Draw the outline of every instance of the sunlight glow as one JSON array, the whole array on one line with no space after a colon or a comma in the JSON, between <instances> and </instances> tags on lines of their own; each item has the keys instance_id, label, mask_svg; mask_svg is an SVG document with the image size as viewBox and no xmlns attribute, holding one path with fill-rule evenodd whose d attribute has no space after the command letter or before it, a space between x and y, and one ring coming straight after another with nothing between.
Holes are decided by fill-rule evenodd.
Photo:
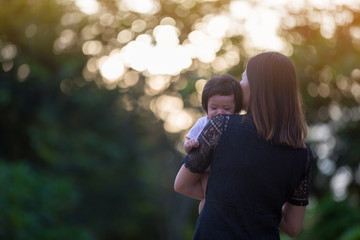
<instances>
[{"instance_id":1,"label":"sunlight glow","mask_svg":"<svg viewBox=\"0 0 360 240\"><path fill-rule=\"evenodd\" d=\"M188 68L192 62L190 57L186 49L178 44L176 47L168 47L158 45L153 50L153 54L154 60L149 62L148 69L149 73L154 74L164 74L175 75L179 74L181 70Z\"/></svg>"},{"instance_id":2,"label":"sunlight glow","mask_svg":"<svg viewBox=\"0 0 360 240\"><path fill-rule=\"evenodd\" d=\"M180 96L159 96L173 84L175 91L185 88L188 80L178 81L174 79L186 68L201 66L200 69L209 68L216 73L225 72L240 63L240 56L251 55L260 51L268 50L279 51L289 56L294 49L279 36L280 27L290 28L306 22L307 17L325 38L331 38L339 25L345 25L354 19L351 11L344 10L338 14L333 13L340 6L355 8L360 5L348 0L316 0L312 1L302 0L282 0L254 1L232 0L217 13L211 12L194 22L190 32L186 37L182 31L184 24L169 16L165 17L157 22L157 26L153 26L154 21L151 16L161 10L160 0L127 0L117 1L120 13L135 12L119 17L113 13L100 11L100 1L92 0L68 0L75 2L82 12L99 18L99 24L89 24L81 30L80 35L69 27L84 18L83 14L75 15L71 13L64 15L61 21L64 26L69 26L55 42L54 48L55 52L61 52L74 45L79 36L84 41L82 52L89 57L84 73L86 80L93 80L100 71L107 88L112 89L117 85L123 91L144 79L144 95L149 97L147 104L158 118L163 120L167 132L178 132L187 129L194 123L195 115L185 108ZM307 89L311 96L327 98L332 97L336 93L334 87L328 83L333 80L334 70L325 67L320 76L320 82L309 82ZM319 112L319 118L336 121L345 121L360 117L360 111L342 108L334 103L329 106L323 106ZM356 70L351 78L337 76L336 83L341 94L355 97L360 104L360 85L355 79L360 75ZM322 157L319 163L324 174L330 174L334 169L331 160L327 159L331 149L326 142L318 147L318 155ZM174 0L178 6L175 13L183 17L190 16L196 1L186 0ZM201 93L206 80L200 79L195 84L196 91L189 96L189 104L196 107L201 106ZM332 137L331 126L323 125L310 129L309 138L328 138ZM17 51L10 46L3 48L1 54L10 61ZM355 44L360 38L360 28L352 26L349 30ZM240 50L230 38L242 36L244 50ZM119 29L115 39L106 39L104 28L114 32ZM30 37L38 32L35 25L27 28L26 36ZM125 99L126 110L134 109L133 100ZM294 35L294 42L301 44L301 37ZM306 17L300 14L303 9L308 10ZM124 27L118 28L118 23L124 20ZM295 14L289 18L289 11ZM311 54L316 55L316 50Z\"/></svg>"},{"instance_id":3,"label":"sunlight glow","mask_svg":"<svg viewBox=\"0 0 360 240\"><path fill-rule=\"evenodd\" d=\"M229 18L225 16L220 16L215 16L211 18L207 24L206 29L207 32L211 37L216 38L221 38L225 37L227 31L230 23L229 22Z\"/></svg>"},{"instance_id":4,"label":"sunlight glow","mask_svg":"<svg viewBox=\"0 0 360 240\"><path fill-rule=\"evenodd\" d=\"M216 52L220 50L222 43L221 39L217 39L213 38L202 31L198 30L195 30L188 35L188 38L190 42L189 44L185 44L185 46L188 50L188 51L191 55L192 58L198 58L201 62L208 63L212 62L216 57Z\"/></svg>"},{"instance_id":5,"label":"sunlight glow","mask_svg":"<svg viewBox=\"0 0 360 240\"><path fill-rule=\"evenodd\" d=\"M121 49L121 54L124 60L125 65L136 70L140 72L145 71L147 67L147 63L152 60L151 51L152 47L152 38L150 35L146 34L142 34L137 37L135 41L133 41L129 42L126 46Z\"/></svg>"},{"instance_id":6,"label":"sunlight glow","mask_svg":"<svg viewBox=\"0 0 360 240\"><path fill-rule=\"evenodd\" d=\"M360 27L358 26L351 26L349 32L350 30L350 35L355 39L359 40L360 38Z\"/></svg>"},{"instance_id":7,"label":"sunlight glow","mask_svg":"<svg viewBox=\"0 0 360 240\"><path fill-rule=\"evenodd\" d=\"M332 37L335 32L336 28L335 20L333 15L326 13L322 13L321 22L322 23L320 28L320 32L323 37L329 39Z\"/></svg>"},{"instance_id":8,"label":"sunlight glow","mask_svg":"<svg viewBox=\"0 0 360 240\"><path fill-rule=\"evenodd\" d=\"M176 133L182 131L191 127L193 123L193 119L191 110L187 110L183 108L184 106L183 101L180 97L165 95L159 97L152 100L150 104L150 108L160 119L164 120L164 126L165 130L172 133Z\"/></svg>"},{"instance_id":9,"label":"sunlight glow","mask_svg":"<svg viewBox=\"0 0 360 240\"><path fill-rule=\"evenodd\" d=\"M191 115L187 112L183 110L178 112L173 112L169 114L165 120L165 122L164 126L165 130L169 132L176 133L184 130L188 128L193 124Z\"/></svg>"},{"instance_id":10,"label":"sunlight glow","mask_svg":"<svg viewBox=\"0 0 360 240\"><path fill-rule=\"evenodd\" d=\"M162 25L156 27L153 31L153 37L149 35L147 34L142 34L137 37L135 41L129 42L121 51L121 55L124 60L125 65L138 71L147 71L151 74L163 74L176 75L183 69L190 67L192 60L186 48L179 44L177 29L175 27L168 25ZM153 38L156 40L156 45L153 45Z\"/></svg>"},{"instance_id":11,"label":"sunlight glow","mask_svg":"<svg viewBox=\"0 0 360 240\"><path fill-rule=\"evenodd\" d=\"M167 115L172 112L176 112L182 110L184 105L183 104L183 100L179 97L173 96L163 95L153 100L150 106L154 113L162 119L166 119Z\"/></svg>"},{"instance_id":12,"label":"sunlight glow","mask_svg":"<svg viewBox=\"0 0 360 240\"><path fill-rule=\"evenodd\" d=\"M109 56L102 57L99 61L99 68L101 73L103 77L107 79L108 81L113 82L117 80L123 75L125 69L120 53L116 53Z\"/></svg>"},{"instance_id":13,"label":"sunlight glow","mask_svg":"<svg viewBox=\"0 0 360 240\"><path fill-rule=\"evenodd\" d=\"M280 25L281 14L282 14L280 10L274 10L272 6L266 6L266 3L262 4L252 5L250 3L242 1L233 1L230 5L230 13L233 18L237 20L238 23L240 34L244 35L244 39L246 48L254 48L274 50L281 51L286 47L282 40L277 34L278 29Z\"/></svg>"},{"instance_id":14,"label":"sunlight glow","mask_svg":"<svg viewBox=\"0 0 360 240\"><path fill-rule=\"evenodd\" d=\"M157 92L159 92L169 87L170 85L170 81L171 79L169 75L153 75L149 77L146 80L147 85L153 90Z\"/></svg>"},{"instance_id":15,"label":"sunlight glow","mask_svg":"<svg viewBox=\"0 0 360 240\"><path fill-rule=\"evenodd\" d=\"M149 27L147 22L144 18L135 19L129 23L130 28L121 30L118 34L116 39L118 43L123 44L117 57L109 57L102 61L100 72L108 80L120 79L126 72L126 67L150 76L167 75L176 76L183 70L192 66L194 59L206 64L217 72L224 72L239 63L240 50L232 48L231 44L224 42L223 37L243 36L245 50L249 56L259 50L271 50L278 51L291 55L292 48L279 37L278 32L282 19L288 17L286 8L296 12L314 5L320 9L328 10L330 5L350 4L350 1L340 2L333 0L327 0L325 4L319 0L312 3L307 1L287 0L258 1L254 4L250 2L238 0L234 0L218 14L211 13L194 23L192 32L181 43L179 38L181 30L177 27L177 23L172 17L166 17L160 21L160 25L154 27L152 31L143 32ZM337 24L344 24L353 18L351 12L345 12L340 16L326 12L319 14L315 12L310 17L314 23L320 24L320 31L324 37L329 38L334 34ZM99 40L92 40L103 32L99 26L89 25L83 29L81 33L83 38L90 41L85 42L83 46L83 54L96 56L107 50ZM161 6L159 0L125 0L118 3L121 11L131 11L143 14L153 14L159 11ZM326 98L331 95L332 89L325 83L316 84L311 82L307 87L311 96L320 96ZM62 33L55 46L55 50L59 52L72 45L74 41L75 33L68 30ZM89 1L73 0L82 11L91 14L96 13L100 7L96 0ZM159 76L149 80L146 90L148 94L154 94L168 84L161 85ZM116 21L114 15L106 13L99 16L100 26L110 26ZM189 9L194 6L194 2L188 1L176 1L185 9ZM359 88L354 85L351 89L347 89L348 93L358 96L360 102ZM349 30L354 38L358 39L359 29L353 28ZM290 25L299 24L300 19L292 17L289 21ZM79 16L68 16L62 20L68 22L79 18ZM93 65L88 65L89 71L94 72ZM115 70L111 70L111 66L119 66ZM225 50L220 56L220 49ZM126 86L125 82L121 82L122 86ZM158 80L157 86L153 85ZM335 114L330 114L333 118Z\"/></svg>"},{"instance_id":16,"label":"sunlight glow","mask_svg":"<svg viewBox=\"0 0 360 240\"><path fill-rule=\"evenodd\" d=\"M172 47L176 47L179 43L178 35L179 30L175 27L170 25L161 25L154 28L153 35L157 43L157 45Z\"/></svg>"},{"instance_id":17,"label":"sunlight glow","mask_svg":"<svg viewBox=\"0 0 360 240\"><path fill-rule=\"evenodd\" d=\"M75 3L78 8L84 13L89 15L97 13L99 9L99 3L95 0L75 0Z\"/></svg>"},{"instance_id":18,"label":"sunlight glow","mask_svg":"<svg viewBox=\"0 0 360 240\"><path fill-rule=\"evenodd\" d=\"M121 10L126 11L130 10L131 11L144 14L149 14L149 15L157 13L160 9L160 3L156 0L122 0L124 1L120 1L119 6Z\"/></svg>"}]
</instances>

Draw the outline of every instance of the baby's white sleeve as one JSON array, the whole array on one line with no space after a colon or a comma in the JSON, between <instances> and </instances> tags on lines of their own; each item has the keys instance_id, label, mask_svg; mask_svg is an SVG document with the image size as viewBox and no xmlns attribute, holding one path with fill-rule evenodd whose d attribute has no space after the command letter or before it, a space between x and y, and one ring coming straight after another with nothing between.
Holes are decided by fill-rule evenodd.
<instances>
[{"instance_id":1,"label":"baby's white sleeve","mask_svg":"<svg viewBox=\"0 0 360 240\"><path fill-rule=\"evenodd\" d=\"M202 131L204 127L205 127L209 120L208 120L207 116L205 117L201 117L203 118L198 119L194 126L191 128L189 132L186 136L187 139L197 139Z\"/></svg>"}]
</instances>

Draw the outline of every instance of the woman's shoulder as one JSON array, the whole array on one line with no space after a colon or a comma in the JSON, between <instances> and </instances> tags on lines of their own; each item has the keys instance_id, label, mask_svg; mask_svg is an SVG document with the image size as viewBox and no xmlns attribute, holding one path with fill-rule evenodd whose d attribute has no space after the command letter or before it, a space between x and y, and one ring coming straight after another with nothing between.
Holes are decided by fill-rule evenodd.
<instances>
[{"instance_id":1,"label":"woman's shoulder","mask_svg":"<svg viewBox=\"0 0 360 240\"><path fill-rule=\"evenodd\" d=\"M250 113L246 113L244 114L240 114L230 115L230 119L229 124L233 125L236 127L238 127L250 129L255 129L255 126L252 115Z\"/></svg>"},{"instance_id":2,"label":"woman's shoulder","mask_svg":"<svg viewBox=\"0 0 360 240\"><path fill-rule=\"evenodd\" d=\"M241 114L243 115L238 114L230 115L223 114L213 117L210 121L210 125L222 132L228 131L233 132L238 132L239 129L241 133L242 131L241 129L248 131L250 131L256 133L256 129L251 115L249 114Z\"/></svg>"}]
</instances>

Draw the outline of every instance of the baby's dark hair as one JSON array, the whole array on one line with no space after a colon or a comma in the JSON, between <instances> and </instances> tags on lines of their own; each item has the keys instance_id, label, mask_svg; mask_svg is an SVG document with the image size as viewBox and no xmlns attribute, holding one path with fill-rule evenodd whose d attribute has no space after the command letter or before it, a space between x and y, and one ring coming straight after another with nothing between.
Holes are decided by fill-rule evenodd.
<instances>
[{"instance_id":1,"label":"baby's dark hair","mask_svg":"<svg viewBox=\"0 0 360 240\"><path fill-rule=\"evenodd\" d=\"M221 74L223 75L216 76L207 81L203 89L202 96L202 106L206 113L208 113L208 104L209 98L215 95L225 96L234 95L235 107L235 113L239 113L241 111L242 105L242 94L241 90L240 83L236 78L228 74Z\"/></svg>"}]
</instances>

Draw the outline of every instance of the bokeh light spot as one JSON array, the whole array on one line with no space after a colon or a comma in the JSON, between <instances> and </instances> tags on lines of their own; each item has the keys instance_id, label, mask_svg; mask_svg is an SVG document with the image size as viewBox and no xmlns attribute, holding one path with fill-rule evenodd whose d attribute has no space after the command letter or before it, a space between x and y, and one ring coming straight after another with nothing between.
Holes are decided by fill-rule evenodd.
<instances>
[{"instance_id":1,"label":"bokeh light spot","mask_svg":"<svg viewBox=\"0 0 360 240\"><path fill-rule=\"evenodd\" d=\"M173 112L168 115L165 122L164 126L165 130L172 133L176 133L186 129L190 127L192 124L192 117L188 112L184 111L180 111L176 112Z\"/></svg>"},{"instance_id":2,"label":"bokeh light spot","mask_svg":"<svg viewBox=\"0 0 360 240\"><path fill-rule=\"evenodd\" d=\"M34 24L30 24L30 25L26 27L25 32L25 36L28 38L34 37L36 35L37 31L37 26Z\"/></svg>"},{"instance_id":3,"label":"bokeh light spot","mask_svg":"<svg viewBox=\"0 0 360 240\"><path fill-rule=\"evenodd\" d=\"M1 55L4 60L12 60L17 54L17 47L13 44L8 44L4 46L1 51Z\"/></svg>"},{"instance_id":4,"label":"bokeh light spot","mask_svg":"<svg viewBox=\"0 0 360 240\"><path fill-rule=\"evenodd\" d=\"M334 103L330 105L329 110L329 115L333 121L338 121L340 120L342 115L342 111L340 107L336 104Z\"/></svg>"},{"instance_id":5,"label":"bokeh light spot","mask_svg":"<svg viewBox=\"0 0 360 240\"><path fill-rule=\"evenodd\" d=\"M131 41L134 36L134 33L132 31L128 30L122 30L117 36L117 40L118 42L123 44L128 42Z\"/></svg>"},{"instance_id":6,"label":"bokeh light spot","mask_svg":"<svg viewBox=\"0 0 360 240\"><path fill-rule=\"evenodd\" d=\"M314 97L318 96L318 87L316 83L312 82L310 82L307 86L307 90L310 96Z\"/></svg>"},{"instance_id":7,"label":"bokeh light spot","mask_svg":"<svg viewBox=\"0 0 360 240\"><path fill-rule=\"evenodd\" d=\"M14 62L12 61L7 61L2 63L2 69L5 71L3 72L7 72L10 71L13 67L14 66Z\"/></svg>"},{"instance_id":8,"label":"bokeh light spot","mask_svg":"<svg viewBox=\"0 0 360 240\"><path fill-rule=\"evenodd\" d=\"M102 57L99 61L99 68L102 75L105 78L111 82L113 82L119 79L123 74L125 70L125 68L121 57L120 54L112 54L112 55L104 57Z\"/></svg>"},{"instance_id":9,"label":"bokeh light spot","mask_svg":"<svg viewBox=\"0 0 360 240\"><path fill-rule=\"evenodd\" d=\"M146 82L151 89L156 91L160 91L165 89L169 87L170 83L170 76L168 75L154 75L149 77L148 77Z\"/></svg>"},{"instance_id":10,"label":"bokeh light spot","mask_svg":"<svg viewBox=\"0 0 360 240\"><path fill-rule=\"evenodd\" d=\"M331 160L328 158L321 158L317 160L317 165L321 173L328 176L331 176L334 172L336 168L335 163Z\"/></svg>"},{"instance_id":11,"label":"bokeh light spot","mask_svg":"<svg viewBox=\"0 0 360 240\"><path fill-rule=\"evenodd\" d=\"M356 82L354 82L351 87L351 92L355 99L359 97L360 97L360 84Z\"/></svg>"},{"instance_id":12,"label":"bokeh light spot","mask_svg":"<svg viewBox=\"0 0 360 240\"><path fill-rule=\"evenodd\" d=\"M29 65L25 64L21 64L23 65L20 65L17 71L17 76L19 81L21 82L25 81L25 79L29 76L30 72L30 68Z\"/></svg>"},{"instance_id":13,"label":"bokeh light spot","mask_svg":"<svg viewBox=\"0 0 360 240\"><path fill-rule=\"evenodd\" d=\"M95 0L75 0L75 3L78 8L84 13L89 15L97 13L99 9L99 3Z\"/></svg>"},{"instance_id":14,"label":"bokeh light spot","mask_svg":"<svg viewBox=\"0 0 360 240\"><path fill-rule=\"evenodd\" d=\"M338 169L332 178L330 182L330 184L333 194L335 200L340 201L344 200L347 196L348 194L347 189L348 185L352 182L353 176L351 172L351 168L347 166L343 166Z\"/></svg>"},{"instance_id":15,"label":"bokeh light spot","mask_svg":"<svg viewBox=\"0 0 360 240\"><path fill-rule=\"evenodd\" d=\"M90 41L86 41L83 45L82 49L84 54L89 55L95 55L101 52L102 48L102 43L100 41L96 40L92 40Z\"/></svg>"},{"instance_id":16,"label":"bokeh light spot","mask_svg":"<svg viewBox=\"0 0 360 240\"><path fill-rule=\"evenodd\" d=\"M124 79L124 83L125 83L127 87L136 85L139 80L140 76L139 76L138 72L134 71L129 71L125 74Z\"/></svg>"},{"instance_id":17,"label":"bokeh light spot","mask_svg":"<svg viewBox=\"0 0 360 240\"><path fill-rule=\"evenodd\" d=\"M204 79L200 79L196 81L195 86L196 90L198 94L202 94L203 89L207 81Z\"/></svg>"},{"instance_id":18,"label":"bokeh light spot","mask_svg":"<svg viewBox=\"0 0 360 240\"><path fill-rule=\"evenodd\" d=\"M176 24L176 23L175 19L174 19L170 17L164 17L162 20L161 18L160 25L168 25L175 26Z\"/></svg>"},{"instance_id":19,"label":"bokeh light spot","mask_svg":"<svg viewBox=\"0 0 360 240\"><path fill-rule=\"evenodd\" d=\"M67 48L71 46L75 43L76 38L76 34L73 30L69 29L66 29L62 31L59 38L54 42L54 51L57 53L61 52Z\"/></svg>"},{"instance_id":20,"label":"bokeh light spot","mask_svg":"<svg viewBox=\"0 0 360 240\"><path fill-rule=\"evenodd\" d=\"M105 26L109 26L114 23L115 18L112 14L108 13L105 13L101 15L99 19L100 25L104 26L107 27Z\"/></svg>"},{"instance_id":21,"label":"bokeh light spot","mask_svg":"<svg viewBox=\"0 0 360 240\"><path fill-rule=\"evenodd\" d=\"M120 1L119 6L120 4L120 9L122 9L124 11L130 10L131 11L144 14L149 14L149 15L157 13L160 9L161 8L160 3L156 0L122 0L124 1Z\"/></svg>"},{"instance_id":22,"label":"bokeh light spot","mask_svg":"<svg viewBox=\"0 0 360 240\"><path fill-rule=\"evenodd\" d=\"M330 88L328 84L322 83L321 83L318 88L318 92L320 96L324 98L329 97L330 93Z\"/></svg>"},{"instance_id":23,"label":"bokeh light spot","mask_svg":"<svg viewBox=\"0 0 360 240\"><path fill-rule=\"evenodd\" d=\"M144 20L140 19L138 19L134 21L131 26L131 30L135 32L141 32L145 30L147 26L147 24Z\"/></svg>"},{"instance_id":24,"label":"bokeh light spot","mask_svg":"<svg viewBox=\"0 0 360 240\"><path fill-rule=\"evenodd\" d=\"M351 76L354 80L359 81L360 81L360 69L355 69L351 72Z\"/></svg>"}]
</instances>

